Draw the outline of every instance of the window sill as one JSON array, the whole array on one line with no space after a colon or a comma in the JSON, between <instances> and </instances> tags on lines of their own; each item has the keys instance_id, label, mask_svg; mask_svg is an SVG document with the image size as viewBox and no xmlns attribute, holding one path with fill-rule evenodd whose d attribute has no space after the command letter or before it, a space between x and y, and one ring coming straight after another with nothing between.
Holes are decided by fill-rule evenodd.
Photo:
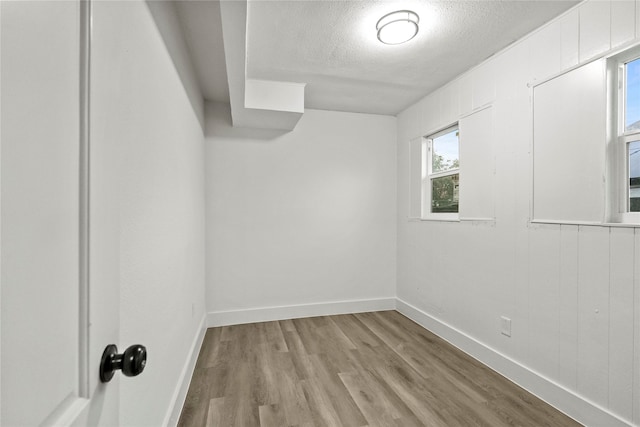
<instances>
[{"instance_id":1,"label":"window sill","mask_svg":"<svg viewBox=\"0 0 640 427\"><path fill-rule=\"evenodd\" d=\"M484 223L495 224L495 218L477 218L455 217L426 217L422 218L416 217L409 217L408 220L410 222L438 222L461 223Z\"/></svg>"},{"instance_id":2,"label":"window sill","mask_svg":"<svg viewBox=\"0 0 640 427\"><path fill-rule=\"evenodd\" d=\"M571 221L549 220L532 220L528 223L533 224L539 224L562 225L587 226L622 228L640 228L640 223L630 222L602 222L580 221Z\"/></svg>"},{"instance_id":3,"label":"window sill","mask_svg":"<svg viewBox=\"0 0 640 427\"><path fill-rule=\"evenodd\" d=\"M460 219L457 217L411 217L407 219L410 222L449 222L451 223L460 222Z\"/></svg>"},{"instance_id":4,"label":"window sill","mask_svg":"<svg viewBox=\"0 0 640 427\"><path fill-rule=\"evenodd\" d=\"M625 228L640 228L640 223L602 223L602 226L612 227Z\"/></svg>"}]
</instances>

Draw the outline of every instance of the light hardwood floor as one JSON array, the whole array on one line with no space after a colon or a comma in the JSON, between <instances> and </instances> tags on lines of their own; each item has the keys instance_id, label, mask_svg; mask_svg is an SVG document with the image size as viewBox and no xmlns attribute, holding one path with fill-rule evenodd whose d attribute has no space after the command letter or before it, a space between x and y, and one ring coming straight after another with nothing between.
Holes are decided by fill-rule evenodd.
<instances>
[{"instance_id":1,"label":"light hardwood floor","mask_svg":"<svg viewBox=\"0 0 640 427\"><path fill-rule=\"evenodd\" d=\"M236 426L240 427L265 426L328 426L332 427L383 426L573 426L580 425L524 390L395 311L320 317L212 328L207 331L178 426Z\"/></svg>"}]
</instances>

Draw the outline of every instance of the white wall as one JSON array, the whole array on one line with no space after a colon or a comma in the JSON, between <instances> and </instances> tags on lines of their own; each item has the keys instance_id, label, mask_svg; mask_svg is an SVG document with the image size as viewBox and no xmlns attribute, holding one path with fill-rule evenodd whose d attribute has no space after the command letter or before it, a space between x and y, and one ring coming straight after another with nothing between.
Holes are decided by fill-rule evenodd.
<instances>
[{"instance_id":1,"label":"white wall","mask_svg":"<svg viewBox=\"0 0 640 427\"><path fill-rule=\"evenodd\" d=\"M640 229L568 225L535 225L529 223L532 180L530 152L533 128L528 83L546 78L638 38L640 31L640 5L633 1L593 1L584 3L405 110L398 117L398 298L415 308L414 314L439 327L442 334L476 349L476 356L537 392L548 401L590 425L610 425L615 419L640 426ZM459 117L490 102L493 107L495 171L494 185L495 221L448 223L409 220L409 140L457 121ZM500 334L500 315L512 318L512 337ZM586 401L611 413L613 417L589 409Z\"/></svg>"},{"instance_id":2,"label":"white wall","mask_svg":"<svg viewBox=\"0 0 640 427\"><path fill-rule=\"evenodd\" d=\"M281 134L231 128L229 108L220 104L207 104L205 111L206 126L207 202L207 306L210 324L262 320L275 317L320 314L332 310L376 309L376 301L387 307L395 293L395 263L396 121L394 117L312 110L307 110L293 132ZM288 307L281 310L268 310L274 307ZM291 308L314 303L301 309Z\"/></svg>"},{"instance_id":3,"label":"white wall","mask_svg":"<svg viewBox=\"0 0 640 427\"><path fill-rule=\"evenodd\" d=\"M120 230L120 351L135 343L147 345L148 363L144 372L134 379L120 378L120 426L163 426L178 391L184 367L189 364L191 347L201 328L204 312L204 168L203 132L180 77L145 1L123 2L96 2L94 6L92 58L92 102L100 105L100 116L92 119L92 133L107 134L119 150L119 164L112 178L119 182Z\"/></svg>"},{"instance_id":4,"label":"white wall","mask_svg":"<svg viewBox=\"0 0 640 427\"><path fill-rule=\"evenodd\" d=\"M162 38L167 49L173 60L173 64L179 76L194 111L200 122L201 126L204 126L204 102L197 78L195 69L190 57L190 52L183 33L178 15L175 1L168 1L146 0L147 5L154 19L155 24Z\"/></svg>"}]
</instances>

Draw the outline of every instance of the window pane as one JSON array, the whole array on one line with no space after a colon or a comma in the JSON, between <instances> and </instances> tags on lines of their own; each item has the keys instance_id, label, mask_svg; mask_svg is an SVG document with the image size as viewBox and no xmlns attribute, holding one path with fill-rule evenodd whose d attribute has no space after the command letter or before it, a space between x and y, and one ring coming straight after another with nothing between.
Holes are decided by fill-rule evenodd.
<instances>
[{"instance_id":1,"label":"window pane","mask_svg":"<svg viewBox=\"0 0 640 427\"><path fill-rule=\"evenodd\" d=\"M625 131L640 130L640 58L626 64L625 93Z\"/></svg>"},{"instance_id":2,"label":"window pane","mask_svg":"<svg viewBox=\"0 0 640 427\"><path fill-rule=\"evenodd\" d=\"M450 132L437 137L433 139L432 172L433 173L459 168L459 155L458 132L457 128Z\"/></svg>"},{"instance_id":3,"label":"window pane","mask_svg":"<svg viewBox=\"0 0 640 427\"><path fill-rule=\"evenodd\" d=\"M458 213L459 197L459 174L452 175L436 178L431 180L432 184L432 207L431 212L436 213L453 212Z\"/></svg>"},{"instance_id":4,"label":"window pane","mask_svg":"<svg viewBox=\"0 0 640 427\"><path fill-rule=\"evenodd\" d=\"M640 141L633 141L628 146L629 172L629 195L630 199L629 204L629 212L640 212Z\"/></svg>"}]
</instances>

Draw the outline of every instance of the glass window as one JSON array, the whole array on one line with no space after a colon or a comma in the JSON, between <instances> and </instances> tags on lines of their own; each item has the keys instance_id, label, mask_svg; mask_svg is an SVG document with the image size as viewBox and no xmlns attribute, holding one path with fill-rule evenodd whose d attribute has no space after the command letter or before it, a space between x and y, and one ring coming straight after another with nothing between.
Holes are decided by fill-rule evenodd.
<instances>
[{"instance_id":1,"label":"glass window","mask_svg":"<svg viewBox=\"0 0 640 427\"><path fill-rule=\"evenodd\" d=\"M617 143L615 149L615 157L611 162L611 169L614 174L611 178L617 181L617 196L612 196L611 200L613 202L611 219L616 222L640 224L640 48L634 48L616 56L611 60L609 69L617 68L617 76L611 79L613 92L617 94L618 99L616 113L618 117Z\"/></svg>"},{"instance_id":2,"label":"glass window","mask_svg":"<svg viewBox=\"0 0 640 427\"><path fill-rule=\"evenodd\" d=\"M458 130L456 129L432 139L433 141L432 145L433 149L433 152L431 165L433 173L455 169L459 168L459 155Z\"/></svg>"},{"instance_id":3,"label":"glass window","mask_svg":"<svg viewBox=\"0 0 640 427\"><path fill-rule=\"evenodd\" d=\"M640 58L627 63L625 64L625 82L624 86L625 90L624 99L625 121L625 133L632 131L636 131L640 130Z\"/></svg>"},{"instance_id":4,"label":"glass window","mask_svg":"<svg viewBox=\"0 0 640 427\"><path fill-rule=\"evenodd\" d=\"M459 172L460 168L459 153L459 137L458 126L455 125L436 134L426 137L427 148L425 161L428 166L423 182L423 216L428 217L432 214L439 214L432 218L445 219L455 219L459 210ZM442 214L453 214L448 216Z\"/></svg>"},{"instance_id":5,"label":"glass window","mask_svg":"<svg viewBox=\"0 0 640 427\"><path fill-rule=\"evenodd\" d=\"M433 213L454 212L454 213L458 212L459 200L459 174L456 174L432 179L432 206L431 210Z\"/></svg>"}]
</instances>

